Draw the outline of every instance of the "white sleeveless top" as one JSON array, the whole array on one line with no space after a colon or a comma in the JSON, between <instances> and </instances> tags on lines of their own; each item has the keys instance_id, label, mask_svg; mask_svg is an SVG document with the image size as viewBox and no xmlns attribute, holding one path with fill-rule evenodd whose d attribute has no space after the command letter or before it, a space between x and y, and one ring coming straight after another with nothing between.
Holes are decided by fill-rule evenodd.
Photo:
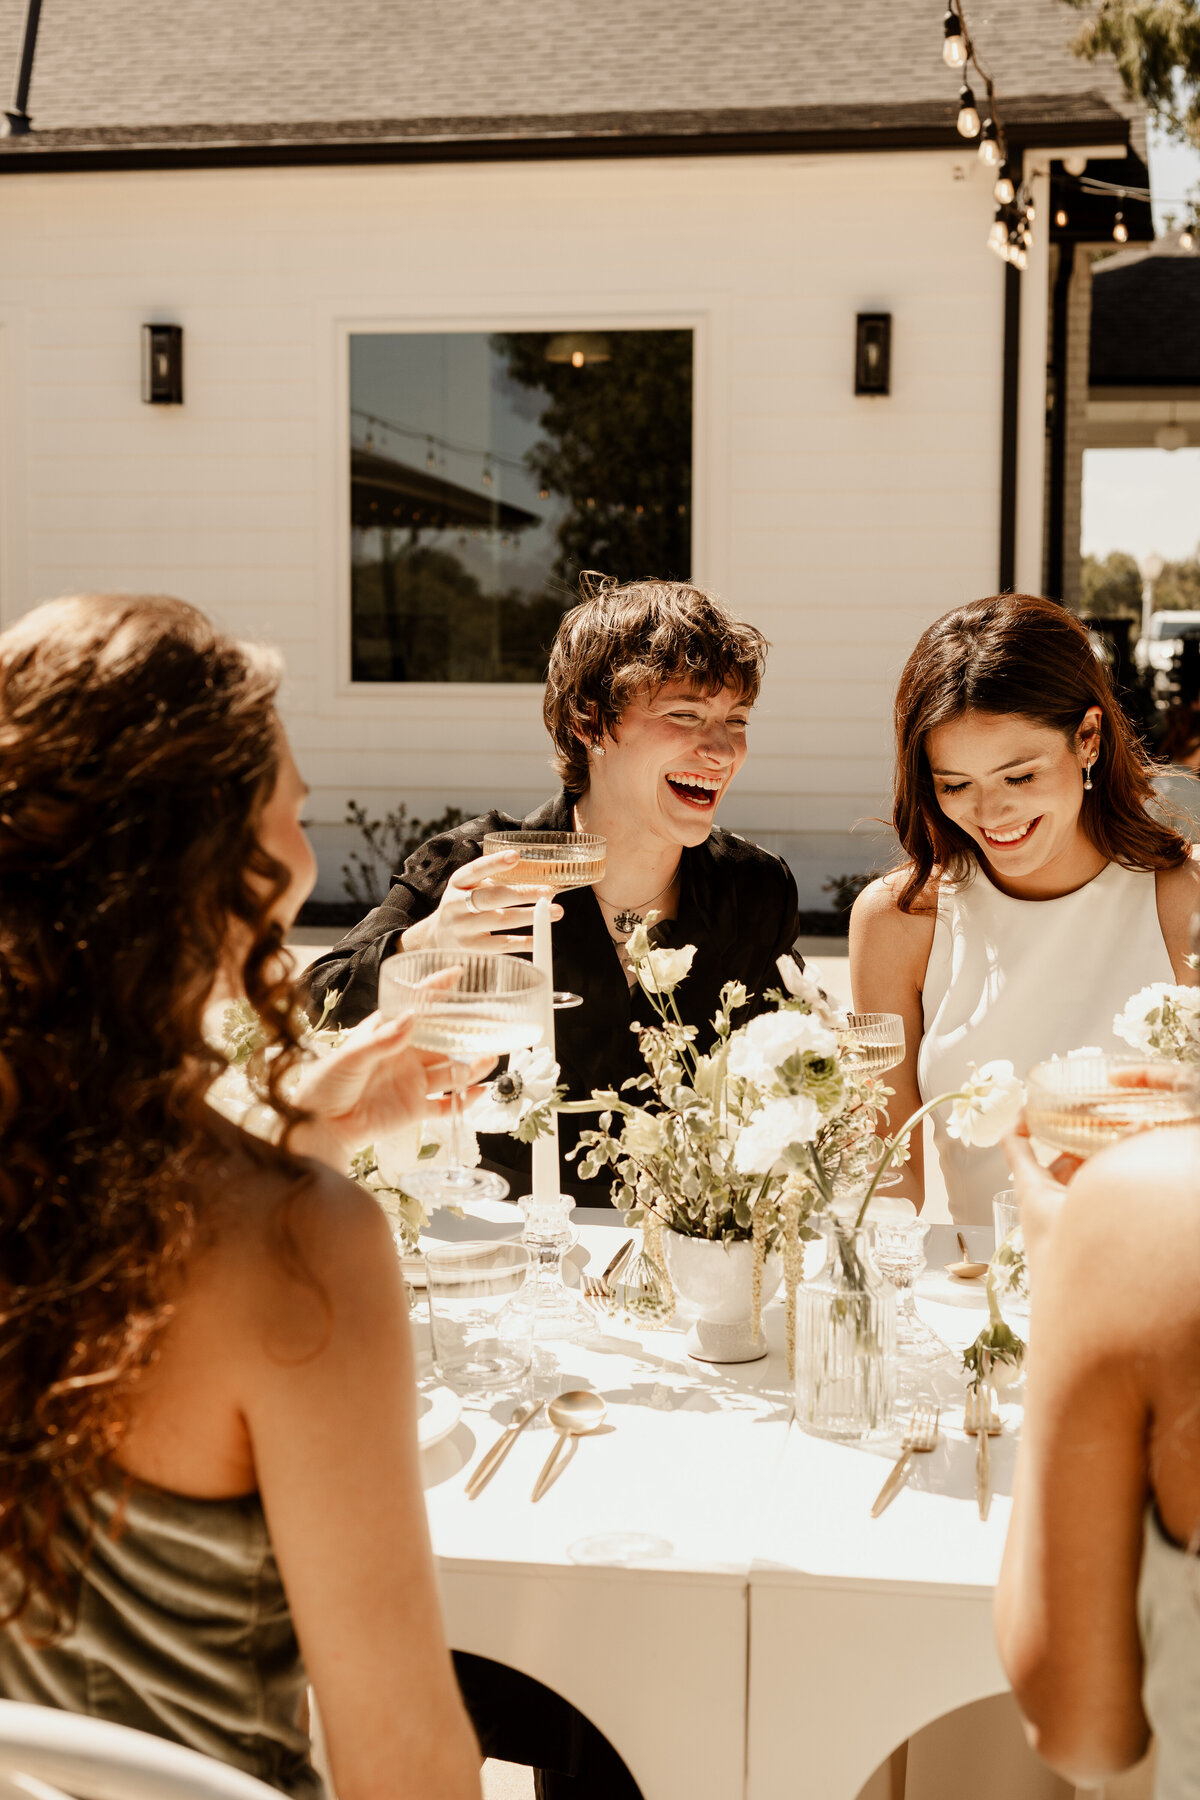
<instances>
[{"instance_id":1,"label":"white sleeveless top","mask_svg":"<svg viewBox=\"0 0 1200 1800\"><path fill-rule=\"evenodd\" d=\"M1088 1045L1112 1054L1130 1051L1113 1033L1112 1020L1134 993L1154 981L1173 982L1174 976L1157 915L1155 875L1109 863L1096 878L1071 894L1042 901L1018 900L999 891L980 866L965 884L942 883L923 993L924 1036L918 1058L918 1079L922 1102L960 1086L970 1065L1007 1059L1022 1078L1036 1062ZM934 1131L952 1215L957 1224L992 1224L992 1194L1011 1185L1004 1149L968 1148L947 1136L942 1108L935 1116Z\"/></svg>"},{"instance_id":2,"label":"white sleeveless top","mask_svg":"<svg viewBox=\"0 0 1200 1800\"><path fill-rule=\"evenodd\" d=\"M1143 1558L1138 1595L1139 1622L1144 1652L1143 1702L1157 1745L1154 1800L1200 1800L1200 1562L1166 1538L1152 1505L1146 1515Z\"/></svg>"}]
</instances>

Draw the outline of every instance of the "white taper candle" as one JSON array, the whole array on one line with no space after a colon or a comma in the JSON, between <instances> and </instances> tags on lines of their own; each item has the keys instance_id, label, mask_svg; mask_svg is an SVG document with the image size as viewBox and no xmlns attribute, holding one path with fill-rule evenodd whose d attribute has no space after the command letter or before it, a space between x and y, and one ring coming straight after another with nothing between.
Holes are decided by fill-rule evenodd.
<instances>
[{"instance_id":1,"label":"white taper candle","mask_svg":"<svg viewBox=\"0 0 1200 1800\"><path fill-rule=\"evenodd\" d=\"M555 1057L554 992L551 926L551 900L543 897L535 903L533 930L533 966L545 976L546 983L543 1043ZM560 1191L557 1121L555 1117L548 1135L539 1136L532 1145L532 1194L536 1204L554 1203Z\"/></svg>"}]
</instances>

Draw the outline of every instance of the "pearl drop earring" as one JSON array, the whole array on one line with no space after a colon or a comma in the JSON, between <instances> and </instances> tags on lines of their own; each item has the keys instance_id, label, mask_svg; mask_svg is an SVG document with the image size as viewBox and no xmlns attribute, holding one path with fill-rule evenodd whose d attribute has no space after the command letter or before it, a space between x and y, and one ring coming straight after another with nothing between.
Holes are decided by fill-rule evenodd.
<instances>
[{"instance_id":1,"label":"pearl drop earring","mask_svg":"<svg viewBox=\"0 0 1200 1800\"><path fill-rule=\"evenodd\" d=\"M1085 767L1085 780L1083 785L1085 793L1093 791L1093 784L1091 776L1092 769L1095 759L1093 758Z\"/></svg>"}]
</instances>

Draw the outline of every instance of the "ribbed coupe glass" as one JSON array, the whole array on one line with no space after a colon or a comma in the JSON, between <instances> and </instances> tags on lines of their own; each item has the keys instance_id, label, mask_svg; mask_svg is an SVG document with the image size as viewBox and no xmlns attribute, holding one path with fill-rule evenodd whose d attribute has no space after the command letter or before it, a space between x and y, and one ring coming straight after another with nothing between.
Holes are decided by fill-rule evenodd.
<instances>
[{"instance_id":1,"label":"ribbed coupe glass","mask_svg":"<svg viewBox=\"0 0 1200 1800\"><path fill-rule=\"evenodd\" d=\"M466 1067L483 1056L495 1058L539 1044L544 1034L546 978L528 963L513 956L440 950L403 951L381 964L378 1007L384 1018L413 1014L413 1047L446 1056L452 1101L449 1167L405 1171L405 1190L438 1204L456 1204L467 1199L502 1199L508 1194L510 1184L498 1175L465 1166L463 1155L462 1086ZM429 986L430 976L455 975L453 985Z\"/></svg>"},{"instance_id":2,"label":"ribbed coupe glass","mask_svg":"<svg viewBox=\"0 0 1200 1800\"><path fill-rule=\"evenodd\" d=\"M1026 1122L1032 1137L1049 1150L1086 1158L1132 1134L1157 1127L1185 1125L1200 1121L1200 1083L1195 1070L1180 1065L1125 1056L1091 1055L1044 1062L1035 1066L1027 1075Z\"/></svg>"},{"instance_id":3,"label":"ribbed coupe glass","mask_svg":"<svg viewBox=\"0 0 1200 1800\"><path fill-rule=\"evenodd\" d=\"M514 869L503 877L503 885L527 893L557 893L584 886L595 886L605 878L607 840L601 835L581 832L521 830L490 832L483 839L483 855L505 851L520 851L520 859ZM581 996L566 990L555 990L553 998L555 1009L573 1008L582 1004Z\"/></svg>"}]
</instances>

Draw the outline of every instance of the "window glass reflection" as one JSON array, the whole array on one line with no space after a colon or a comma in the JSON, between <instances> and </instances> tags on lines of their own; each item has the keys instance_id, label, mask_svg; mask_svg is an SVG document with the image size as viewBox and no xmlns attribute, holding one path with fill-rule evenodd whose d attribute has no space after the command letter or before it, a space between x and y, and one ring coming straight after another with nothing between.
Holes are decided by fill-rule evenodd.
<instances>
[{"instance_id":1,"label":"window glass reflection","mask_svg":"<svg viewBox=\"0 0 1200 1800\"><path fill-rule=\"evenodd\" d=\"M355 334L350 347L352 672L354 681L541 682L557 621L573 601L579 572L590 567L627 579L645 574L686 580L690 575L692 430L692 332L685 330L499 334Z\"/></svg>"}]
</instances>

